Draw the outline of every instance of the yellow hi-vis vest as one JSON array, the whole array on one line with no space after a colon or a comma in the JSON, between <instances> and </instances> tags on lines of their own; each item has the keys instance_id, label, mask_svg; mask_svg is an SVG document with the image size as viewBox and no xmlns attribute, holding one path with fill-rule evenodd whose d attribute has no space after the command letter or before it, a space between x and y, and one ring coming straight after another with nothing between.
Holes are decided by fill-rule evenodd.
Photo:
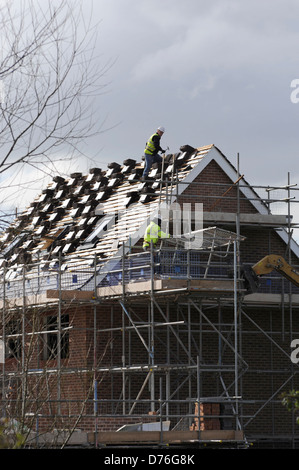
<instances>
[{"instance_id":1,"label":"yellow hi-vis vest","mask_svg":"<svg viewBox=\"0 0 299 470\"><path fill-rule=\"evenodd\" d=\"M160 226L155 223L152 220L146 229L144 237L143 248L150 247L150 243L152 240L154 247L160 238L169 238L170 236L171 235L167 234L161 230Z\"/></svg>"},{"instance_id":2,"label":"yellow hi-vis vest","mask_svg":"<svg viewBox=\"0 0 299 470\"><path fill-rule=\"evenodd\" d=\"M156 133L152 135L147 142L146 145L144 152L145 154L149 154L151 155L155 152L156 148L152 140L155 135L159 135Z\"/></svg>"}]
</instances>

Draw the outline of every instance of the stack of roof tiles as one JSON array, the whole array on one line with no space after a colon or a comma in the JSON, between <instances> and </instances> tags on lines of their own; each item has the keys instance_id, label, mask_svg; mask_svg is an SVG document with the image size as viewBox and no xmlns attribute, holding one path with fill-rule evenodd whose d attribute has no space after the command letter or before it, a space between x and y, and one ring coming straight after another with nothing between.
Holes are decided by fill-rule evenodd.
<instances>
[{"instance_id":1,"label":"stack of roof tiles","mask_svg":"<svg viewBox=\"0 0 299 470\"><path fill-rule=\"evenodd\" d=\"M39 260L48 265L55 262L60 255L66 263L77 263L91 265L91 256L97 255L99 259L107 260L115 255L121 245L145 223L153 212L166 197L165 183L161 184L161 164L154 164L149 175L149 181L141 181L144 164L128 158L122 165L114 162L108 164L108 169L92 168L87 176L75 172L67 179L56 175L51 182L23 213L18 216L0 238L0 267L6 266L15 271L20 266ZM164 167L164 179L183 181L188 174L200 161L213 146L209 146L196 149L184 145L178 153L166 155Z\"/></svg>"}]
</instances>

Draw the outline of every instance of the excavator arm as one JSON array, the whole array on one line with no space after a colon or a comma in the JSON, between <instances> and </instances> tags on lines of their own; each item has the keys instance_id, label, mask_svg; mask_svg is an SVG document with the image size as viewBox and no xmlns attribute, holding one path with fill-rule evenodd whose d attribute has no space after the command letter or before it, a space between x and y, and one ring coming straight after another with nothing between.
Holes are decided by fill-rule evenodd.
<instances>
[{"instance_id":1,"label":"excavator arm","mask_svg":"<svg viewBox=\"0 0 299 470\"><path fill-rule=\"evenodd\" d=\"M259 278L263 275L268 274L275 270L291 282L296 286L299 287L299 271L294 268L289 264L285 260L282 256L278 255L271 255L266 256L256 263L254 266L250 267L246 265L241 267L241 278L243 278L244 283L244 287L247 293L252 293L257 291L260 283Z\"/></svg>"},{"instance_id":2,"label":"excavator arm","mask_svg":"<svg viewBox=\"0 0 299 470\"><path fill-rule=\"evenodd\" d=\"M284 258L278 255L268 255L263 258L255 264L252 268L253 272L258 276L269 273L275 270L295 285L299 287L299 271L294 268L286 262Z\"/></svg>"}]
</instances>

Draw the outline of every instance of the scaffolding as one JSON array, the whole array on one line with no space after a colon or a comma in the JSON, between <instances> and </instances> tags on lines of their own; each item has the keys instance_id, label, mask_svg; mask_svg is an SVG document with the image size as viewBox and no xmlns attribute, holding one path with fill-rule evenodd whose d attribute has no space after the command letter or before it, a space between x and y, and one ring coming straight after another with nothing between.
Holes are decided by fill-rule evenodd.
<instances>
[{"instance_id":1,"label":"scaffolding","mask_svg":"<svg viewBox=\"0 0 299 470\"><path fill-rule=\"evenodd\" d=\"M201 246L187 246L191 238L166 238L156 250L152 245L148 253L143 252L141 246L132 246L131 241L124 242L118 256L114 256L113 269L95 255L84 269L75 256L70 269L60 257L50 266L40 261L8 271L3 267L1 288L2 330L1 340L8 360L3 360L1 377L2 399L2 416L9 416L22 424L22 429L28 429L29 445L43 444L44 422L52 421L51 434L58 442L68 423L69 433L63 435L65 445L78 428L89 429L86 439L89 444L98 447L103 444L123 445L140 438L140 443L162 446L177 442L199 446L206 444L243 447L248 445L247 430L270 406L273 416L280 405L279 394L287 385L290 389L298 383L297 366L289 361L289 352L280 343L299 335L294 313L298 306L297 291L274 274L263 280L263 292L277 292L280 297L279 306L265 297L259 308L270 308L270 327L262 326L251 313L252 305L246 302L247 291L242 278L240 256L242 241L241 230L240 193L241 181L237 179L237 214L232 223L236 231L212 227L204 228ZM253 373L244 353L246 336L255 333L270 345L271 355L276 348L290 364L281 371L284 380L278 386L275 380L276 368L254 370L258 374L269 374L271 392L267 398L244 398L245 377ZM291 192L297 189L289 182L285 187L254 187L267 193L265 199L255 196L271 211L272 205L282 202L287 205L286 231L288 260L292 260L291 241L294 225L291 220ZM91 340L83 362L67 362L69 339L76 332L75 341L84 333ZM76 377L84 382L84 392L81 398L71 398L64 393L65 381ZM271 440L289 441L294 448L298 440L293 414L291 432L276 433L273 423ZM89 309L90 322L80 327L67 316L73 309L80 310ZM167 196L172 200L176 186L172 180L165 182ZM280 310L282 329L278 335L273 312ZM103 435L103 424L114 422L114 433ZM287 197L270 197L275 192L287 192ZM220 199L216 196L211 203L213 209ZM51 322L42 320L43 315L48 317L51 312ZM104 311L107 325L102 325ZM260 438L251 432L252 440ZM223 194L228 198L229 187ZM153 433L148 437L146 429Z\"/></svg>"}]
</instances>

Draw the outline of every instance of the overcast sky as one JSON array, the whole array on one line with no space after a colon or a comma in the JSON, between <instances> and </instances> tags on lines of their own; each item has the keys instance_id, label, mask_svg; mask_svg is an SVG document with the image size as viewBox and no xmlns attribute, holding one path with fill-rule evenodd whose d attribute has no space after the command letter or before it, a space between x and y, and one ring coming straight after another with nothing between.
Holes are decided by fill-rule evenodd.
<instances>
[{"instance_id":1,"label":"overcast sky","mask_svg":"<svg viewBox=\"0 0 299 470\"><path fill-rule=\"evenodd\" d=\"M127 157L141 157L146 139L160 124L166 128L162 143L175 153L185 143L196 147L213 143L235 164L236 154L240 153L240 168L250 183L267 185L286 183L288 171L295 182L299 178L298 149L299 103L291 102L291 93L295 96L296 89L291 88L292 81L299 77L299 0L121 0L97 0L94 4L94 16L100 20L99 43L102 60L115 59L115 63L107 74L107 94L99 99L99 110L102 117L107 116L106 126L117 126L98 138L99 160L107 161L114 159L121 161Z\"/></svg>"},{"instance_id":2,"label":"overcast sky","mask_svg":"<svg viewBox=\"0 0 299 470\"><path fill-rule=\"evenodd\" d=\"M97 98L98 116L99 121L105 120L104 128L110 129L87 143L85 151L100 167L105 168L109 161L123 162L125 158L141 159L147 138L161 125L167 129L161 141L163 147L169 146L171 152L178 152L181 145L189 144L195 147L214 144L235 164L240 153L240 170L251 185L286 185L289 171L292 183L299 180L298 149L299 99L299 0L128 0L82 0L86 10L93 4L93 22L99 22L98 55L101 63L113 63L102 80L106 83L105 94ZM75 171L89 171L83 159ZM291 83L298 78L298 85L292 89Z\"/></svg>"}]
</instances>

